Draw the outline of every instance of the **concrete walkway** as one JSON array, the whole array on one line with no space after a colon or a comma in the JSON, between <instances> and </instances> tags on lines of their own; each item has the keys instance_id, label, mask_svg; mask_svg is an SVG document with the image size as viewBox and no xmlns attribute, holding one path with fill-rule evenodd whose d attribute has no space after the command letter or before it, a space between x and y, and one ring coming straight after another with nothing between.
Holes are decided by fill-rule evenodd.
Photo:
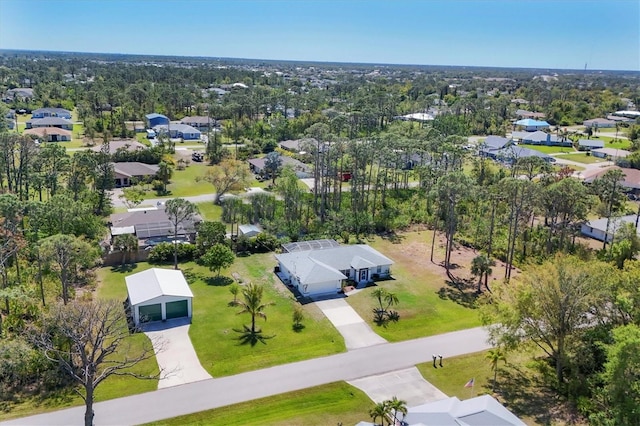
<instances>
[{"instance_id":1,"label":"concrete walkway","mask_svg":"<svg viewBox=\"0 0 640 426\"><path fill-rule=\"evenodd\" d=\"M332 323L344 338L347 349L350 350L387 343L387 341L375 333L371 328L346 301L344 298L332 299L314 302L320 308L324 314Z\"/></svg>"},{"instance_id":2,"label":"concrete walkway","mask_svg":"<svg viewBox=\"0 0 640 426\"><path fill-rule=\"evenodd\" d=\"M391 399L395 396L399 399L407 402L407 407L415 406L447 398L447 395L424 379L416 367L412 367L407 369L399 370L379 375L376 375L350 381L347 382L353 386L358 388L367 394L376 403Z\"/></svg>"},{"instance_id":3,"label":"concrete walkway","mask_svg":"<svg viewBox=\"0 0 640 426\"><path fill-rule=\"evenodd\" d=\"M188 334L190 324L181 318L163 323L159 322L147 325L144 331L153 344L157 362L163 372L158 384L159 389L195 382L212 378L200 363Z\"/></svg>"},{"instance_id":4,"label":"concrete walkway","mask_svg":"<svg viewBox=\"0 0 640 426\"><path fill-rule=\"evenodd\" d=\"M387 372L409 368L419 363L431 362L431 354L440 353L446 358L490 349L491 345L487 343L488 333L479 327L461 331L407 341L377 345L330 356L292 363L226 377L206 380L97 403L94 407L96 425L123 425L142 424L261 398L344 380L351 381L359 378L382 374ZM82 424L84 407L80 406L0 423L8 425L39 425L48 426Z\"/></svg>"}]
</instances>

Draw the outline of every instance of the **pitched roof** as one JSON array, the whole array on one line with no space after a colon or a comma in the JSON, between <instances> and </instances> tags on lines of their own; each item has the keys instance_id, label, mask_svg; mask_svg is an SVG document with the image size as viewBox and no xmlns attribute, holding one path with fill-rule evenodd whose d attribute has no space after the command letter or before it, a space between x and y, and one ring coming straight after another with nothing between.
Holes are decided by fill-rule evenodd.
<instances>
[{"instance_id":1,"label":"pitched roof","mask_svg":"<svg viewBox=\"0 0 640 426\"><path fill-rule=\"evenodd\" d=\"M195 123L199 125L206 125L213 124L217 121L215 119L205 116L193 116L189 117L185 117L179 121L184 124L188 124Z\"/></svg>"},{"instance_id":2,"label":"pitched roof","mask_svg":"<svg viewBox=\"0 0 640 426\"><path fill-rule=\"evenodd\" d=\"M526 126L530 127L533 126L542 127L546 127L550 125L545 121L540 121L532 119L522 119L524 120L519 120L514 124L521 126Z\"/></svg>"},{"instance_id":3,"label":"pitched roof","mask_svg":"<svg viewBox=\"0 0 640 426\"><path fill-rule=\"evenodd\" d=\"M63 108L47 107L43 107L32 111L32 114L37 114L41 112L44 113L44 112L53 113L58 115L62 114L67 115L71 115L70 111Z\"/></svg>"},{"instance_id":4,"label":"pitched roof","mask_svg":"<svg viewBox=\"0 0 640 426\"><path fill-rule=\"evenodd\" d=\"M491 135L487 137L482 145L485 149L498 149L502 148L508 144L509 143L509 139L499 136Z\"/></svg>"},{"instance_id":5,"label":"pitched roof","mask_svg":"<svg viewBox=\"0 0 640 426\"><path fill-rule=\"evenodd\" d=\"M589 147L602 148L604 147L604 141L596 140L587 140L581 139L577 142L579 146Z\"/></svg>"},{"instance_id":6,"label":"pitched roof","mask_svg":"<svg viewBox=\"0 0 640 426\"><path fill-rule=\"evenodd\" d=\"M190 133L201 134L200 130L197 129L189 125L180 123L172 123L169 125L165 125L165 124L153 126L153 130L157 132L166 132L168 128L171 131L176 131L182 133Z\"/></svg>"},{"instance_id":7,"label":"pitched roof","mask_svg":"<svg viewBox=\"0 0 640 426\"><path fill-rule=\"evenodd\" d=\"M284 155L280 156L282 163L282 168L288 165L293 166L294 170L301 171L306 171L310 168L305 164L293 158ZM257 158L249 159L248 162L256 168L260 170L264 169L266 160L266 157Z\"/></svg>"},{"instance_id":8,"label":"pitched roof","mask_svg":"<svg viewBox=\"0 0 640 426\"><path fill-rule=\"evenodd\" d=\"M631 154L631 152L626 150L613 148L600 148L598 149L592 150L592 152L601 153L608 156L620 158L625 157Z\"/></svg>"},{"instance_id":9,"label":"pitched roof","mask_svg":"<svg viewBox=\"0 0 640 426\"><path fill-rule=\"evenodd\" d=\"M526 425L517 417L490 395L484 395L462 401L457 398L453 397L409 408L404 420L408 425L431 425L456 426L460 425L473 426L499 425L504 426L522 426Z\"/></svg>"},{"instance_id":10,"label":"pitched roof","mask_svg":"<svg viewBox=\"0 0 640 426\"><path fill-rule=\"evenodd\" d=\"M144 116L149 120L157 118L163 118L169 120L167 119L169 118L164 115L157 113L151 113Z\"/></svg>"},{"instance_id":11,"label":"pitched roof","mask_svg":"<svg viewBox=\"0 0 640 426\"><path fill-rule=\"evenodd\" d=\"M612 217L609 221L609 227L608 234L613 235L621 228L623 224L628 223L635 224L637 219L637 215L628 215L620 217ZM589 221L584 225L604 232L607 228L607 218L600 218ZM637 230L637 233L640 237L640 226Z\"/></svg>"},{"instance_id":12,"label":"pitched roof","mask_svg":"<svg viewBox=\"0 0 640 426\"><path fill-rule=\"evenodd\" d=\"M109 154L115 154L118 149L125 149L131 152L142 149L148 148L143 144L135 140L114 140L109 142ZM97 145L99 146L92 147L91 150L97 152L101 152L103 145Z\"/></svg>"},{"instance_id":13,"label":"pitched roof","mask_svg":"<svg viewBox=\"0 0 640 426\"><path fill-rule=\"evenodd\" d=\"M605 174L609 170L616 169L621 170L624 175L622 182L621 180L623 186L630 189L640 189L640 170L628 168L623 168L616 166L612 166L593 170L588 170L584 171L581 175L585 183L591 183Z\"/></svg>"},{"instance_id":14,"label":"pitched roof","mask_svg":"<svg viewBox=\"0 0 640 426\"><path fill-rule=\"evenodd\" d=\"M27 121L27 123L31 123L32 126L44 126L67 125L74 125L70 120L60 117L45 117L43 118L37 118Z\"/></svg>"},{"instance_id":15,"label":"pitched roof","mask_svg":"<svg viewBox=\"0 0 640 426\"><path fill-rule=\"evenodd\" d=\"M39 127L37 128L26 129L22 134L30 135L34 135L42 137L46 135L58 135L71 137L73 133L69 130L63 129L55 127Z\"/></svg>"},{"instance_id":16,"label":"pitched roof","mask_svg":"<svg viewBox=\"0 0 640 426\"><path fill-rule=\"evenodd\" d=\"M615 125L615 121L603 118L593 118L595 119L591 119L583 121L583 125L587 126L587 127L591 126L595 124L600 125Z\"/></svg>"},{"instance_id":17,"label":"pitched roof","mask_svg":"<svg viewBox=\"0 0 640 426\"><path fill-rule=\"evenodd\" d=\"M347 278L339 271L354 269L360 269L393 264L393 261L367 245L347 245L323 249L291 252L275 255L279 262L291 272L299 277L300 283L314 283Z\"/></svg>"},{"instance_id":18,"label":"pitched roof","mask_svg":"<svg viewBox=\"0 0 640 426\"><path fill-rule=\"evenodd\" d=\"M159 169L159 165L154 165L137 162L122 162L118 163L113 163L114 172L118 174L130 177L135 176L144 176L155 175Z\"/></svg>"},{"instance_id":19,"label":"pitched roof","mask_svg":"<svg viewBox=\"0 0 640 426\"><path fill-rule=\"evenodd\" d=\"M126 284L131 304L135 305L163 296L187 297L192 298L193 294L181 271L167 269L154 268L144 271L125 277Z\"/></svg>"}]
</instances>

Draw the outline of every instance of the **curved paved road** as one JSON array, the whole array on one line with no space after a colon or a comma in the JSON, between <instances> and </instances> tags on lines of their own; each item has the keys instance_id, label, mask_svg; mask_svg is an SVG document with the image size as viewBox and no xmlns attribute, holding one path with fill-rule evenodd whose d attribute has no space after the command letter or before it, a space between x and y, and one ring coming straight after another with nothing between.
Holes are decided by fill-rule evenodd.
<instances>
[{"instance_id":1,"label":"curved paved road","mask_svg":"<svg viewBox=\"0 0 640 426\"><path fill-rule=\"evenodd\" d=\"M388 343L350 351L345 353L294 363L269 368L216 379L212 379L98 403L94 407L96 425L130 425L156 421L301 389L339 381L356 379L410 367L416 364L431 361L431 354L440 352L445 358L485 350L491 347L487 342L488 333L480 327L461 331L396 343ZM84 407L75 407L69 409L8 421L0 425L44 425L48 426L78 424L82 423Z\"/></svg>"}]
</instances>

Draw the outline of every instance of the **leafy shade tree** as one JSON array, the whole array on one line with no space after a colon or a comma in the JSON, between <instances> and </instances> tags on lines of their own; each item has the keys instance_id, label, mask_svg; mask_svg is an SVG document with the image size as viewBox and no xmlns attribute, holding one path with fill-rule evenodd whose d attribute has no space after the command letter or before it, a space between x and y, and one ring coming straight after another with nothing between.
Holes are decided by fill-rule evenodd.
<instances>
[{"instance_id":1,"label":"leafy shade tree","mask_svg":"<svg viewBox=\"0 0 640 426\"><path fill-rule=\"evenodd\" d=\"M216 273L219 278L221 269L228 267L232 265L235 257L231 249L226 245L218 243L211 247L200 259L203 265L207 266L212 271Z\"/></svg>"},{"instance_id":2,"label":"leafy shade tree","mask_svg":"<svg viewBox=\"0 0 640 426\"><path fill-rule=\"evenodd\" d=\"M515 282L495 285L493 291L487 298L488 303L483 306L483 321L489 328L493 341L499 346L507 348L516 348L521 342L532 341L547 354L555 367L557 383L562 387L568 351L572 342L590 327L594 326L594 318L606 315L604 308L607 303L607 277L613 275L612 266L599 262L586 262L573 257L559 255L541 265L533 266Z\"/></svg>"},{"instance_id":3,"label":"leafy shade tree","mask_svg":"<svg viewBox=\"0 0 640 426\"><path fill-rule=\"evenodd\" d=\"M489 278L487 277L492 274L492 266L495 266L495 262L491 259L485 254L480 254L472 260L471 268L471 272L473 275L478 277L478 283L477 292L481 293L483 277Z\"/></svg>"},{"instance_id":4,"label":"leafy shade tree","mask_svg":"<svg viewBox=\"0 0 640 426\"><path fill-rule=\"evenodd\" d=\"M265 158L265 162L264 169L271 178L274 185L275 185L275 181L282 166L282 159L280 154L275 151L271 151Z\"/></svg>"},{"instance_id":5,"label":"leafy shade tree","mask_svg":"<svg viewBox=\"0 0 640 426\"><path fill-rule=\"evenodd\" d=\"M90 267L97 257L97 253L94 247L84 240L71 235L61 234L56 234L41 241L41 255L46 265L53 265L53 269L60 280L62 287L62 295L65 306L69 300L69 288L77 274L78 269Z\"/></svg>"},{"instance_id":6,"label":"leafy shade tree","mask_svg":"<svg viewBox=\"0 0 640 426\"><path fill-rule=\"evenodd\" d=\"M135 187L124 188L121 195L118 197L125 203L128 208L135 208L144 201L145 195L145 191L141 188L137 186L133 186Z\"/></svg>"},{"instance_id":7,"label":"leafy shade tree","mask_svg":"<svg viewBox=\"0 0 640 426\"><path fill-rule=\"evenodd\" d=\"M265 343L265 339L270 338L262 334L262 330L256 327L256 318L261 318L266 321L267 318L264 312L265 308L271 303L263 303L263 286L250 283L242 289L243 300L239 300L238 305L243 309L237 314L249 314L251 317L251 327L243 325L243 330L235 330L243 334L239 339L244 343L250 343L253 347L258 341Z\"/></svg>"},{"instance_id":8,"label":"leafy shade tree","mask_svg":"<svg viewBox=\"0 0 640 426\"><path fill-rule=\"evenodd\" d=\"M122 252L122 265L125 265L127 255L131 256L138 248L138 240L136 236L132 234L121 234L123 235L118 235L114 238L113 245L116 249ZM130 256L130 261L132 260Z\"/></svg>"},{"instance_id":9,"label":"leafy shade tree","mask_svg":"<svg viewBox=\"0 0 640 426\"><path fill-rule=\"evenodd\" d=\"M173 228L174 246L174 269L178 269L178 244L177 242L178 230L181 225L184 226L184 223L193 219L193 218L198 212L197 206L187 200L179 198L175 198L166 202L165 209L167 216Z\"/></svg>"},{"instance_id":10,"label":"leafy shade tree","mask_svg":"<svg viewBox=\"0 0 640 426\"><path fill-rule=\"evenodd\" d=\"M212 247L216 244L220 244L224 242L226 233L226 228L223 223L219 222L204 221L197 225L196 248L199 255L204 255L208 249Z\"/></svg>"},{"instance_id":11,"label":"leafy shade tree","mask_svg":"<svg viewBox=\"0 0 640 426\"><path fill-rule=\"evenodd\" d=\"M250 172L246 164L242 161L229 159L231 160L226 160L208 170L203 179L213 185L216 190L216 194L215 203L218 204L221 196L235 188L243 188L249 180Z\"/></svg>"},{"instance_id":12,"label":"leafy shade tree","mask_svg":"<svg viewBox=\"0 0 640 426\"><path fill-rule=\"evenodd\" d=\"M494 376L492 386L492 391L495 392L497 380L497 374L500 361L506 362L506 358L503 350L499 347L497 347L488 351L486 358L490 361L492 372L493 370Z\"/></svg>"},{"instance_id":13,"label":"leafy shade tree","mask_svg":"<svg viewBox=\"0 0 640 426\"><path fill-rule=\"evenodd\" d=\"M64 307L59 305L52 308L50 312L43 317L41 328L30 333L33 343L44 353L45 357L59 365L84 390L78 392L85 402L84 424L88 426L93 425L94 412L93 407L95 389L106 379L111 376L128 376L152 379L160 375L149 376L136 373L132 368L141 362L154 356L153 346L147 343L132 345L125 313L119 300L108 301L74 302Z\"/></svg>"},{"instance_id":14,"label":"leafy shade tree","mask_svg":"<svg viewBox=\"0 0 640 426\"><path fill-rule=\"evenodd\" d=\"M610 420L601 424L632 425L640 424L640 329L636 324L632 324L613 329L613 336L614 342L606 347L607 361L604 366L604 371L601 375L604 383L604 391L601 395L604 400L602 413ZM599 425L600 422L593 422Z\"/></svg>"},{"instance_id":15,"label":"leafy shade tree","mask_svg":"<svg viewBox=\"0 0 640 426\"><path fill-rule=\"evenodd\" d=\"M620 270L623 268L626 261L631 260L640 252L640 238L637 233L635 225L632 223L624 223L616 233L615 238L616 242L611 247L610 256Z\"/></svg>"}]
</instances>

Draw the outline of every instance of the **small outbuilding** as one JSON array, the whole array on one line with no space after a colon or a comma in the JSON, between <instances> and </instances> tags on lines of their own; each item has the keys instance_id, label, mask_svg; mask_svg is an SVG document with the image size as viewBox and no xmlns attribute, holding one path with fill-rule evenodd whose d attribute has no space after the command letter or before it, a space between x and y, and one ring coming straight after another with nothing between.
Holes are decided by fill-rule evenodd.
<instances>
[{"instance_id":1,"label":"small outbuilding","mask_svg":"<svg viewBox=\"0 0 640 426\"><path fill-rule=\"evenodd\" d=\"M128 302L130 306L134 324L139 325L146 322L157 321L163 321L176 318L192 318L192 302L193 294L181 271L167 269L154 268L125 277L128 294Z\"/></svg>"}]
</instances>

